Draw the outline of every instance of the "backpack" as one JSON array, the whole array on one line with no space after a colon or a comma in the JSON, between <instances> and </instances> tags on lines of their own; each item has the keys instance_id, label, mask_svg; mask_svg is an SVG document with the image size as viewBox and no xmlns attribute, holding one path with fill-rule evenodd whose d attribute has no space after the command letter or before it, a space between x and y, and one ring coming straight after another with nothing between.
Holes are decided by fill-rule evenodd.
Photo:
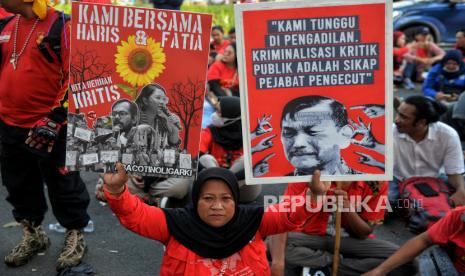
<instances>
[{"instance_id":1,"label":"backpack","mask_svg":"<svg viewBox=\"0 0 465 276\"><path fill-rule=\"evenodd\" d=\"M62 61L61 56L61 34L63 27L66 22L70 20L70 16L61 11L55 11L58 15L56 20L52 24L47 34L42 41L38 46L39 50L49 63L53 63L54 59L48 50L46 44L48 43L50 48L55 55L59 63L63 62ZM0 34L4 28L15 16L9 16L0 20ZM1 60L1 54L0 57Z\"/></svg>"},{"instance_id":2,"label":"backpack","mask_svg":"<svg viewBox=\"0 0 465 276\"><path fill-rule=\"evenodd\" d=\"M430 227L452 209L449 203L449 199L451 195L451 191L444 181L440 179L432 177L411 177L400 183L399 186L401 198L408 200L409 218L408 224L410 231L416 234L423 232Z\"/></svg>"}]
</instances>

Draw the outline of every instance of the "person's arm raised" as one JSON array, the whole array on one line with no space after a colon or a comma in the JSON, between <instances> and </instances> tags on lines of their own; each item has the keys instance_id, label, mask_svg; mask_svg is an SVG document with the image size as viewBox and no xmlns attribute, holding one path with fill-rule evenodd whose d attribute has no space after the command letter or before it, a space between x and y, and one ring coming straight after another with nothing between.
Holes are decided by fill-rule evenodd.
<instances>
[{"instance_id":1,"label":"person's arm raised","mask_svg":"<svg viewBox=\"0 0 465 276\"><path fill-rule=\"evenodd\" d=\"M108 201L109 206L118 218L120 223L128 229L140 235L166 243L170 237L168 230L164 213L161 209L156 207L147 205L134 195L131 195L126 187L126 183L128 179L124 166L120 163L116 163L116 167L117 173L106 173L104 176L104 186L105 196Z\"/></svg>"},{"instance_id":2,"label":"person's arm raised","mask_svg":"<svg viewBox=\"0 0 465 276\"><path fill-rule=\"evenodd\" d=\"M104 176L104 189L109 193L112 195L117 196L122 194L125 188L126 183L128 179L128 176L122 164L117 162L116 167L117 172L116 174L106 173Z\"/></svg>"}]
</instances>

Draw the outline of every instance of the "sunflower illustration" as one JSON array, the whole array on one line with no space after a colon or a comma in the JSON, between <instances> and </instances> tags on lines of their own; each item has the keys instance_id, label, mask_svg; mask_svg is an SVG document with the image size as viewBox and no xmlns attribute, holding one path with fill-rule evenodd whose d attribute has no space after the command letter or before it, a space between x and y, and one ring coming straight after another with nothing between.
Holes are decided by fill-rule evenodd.
<instances>
[{"instance_id":1,"label":"sunflower illustration","mask_svg":"<svg viewBox=\"0 0 465 276\"><path fill-rule=\"evenodd\" d=\"M165 68L164 64L166 60L165 54L160 46L160 43L149 37L145 46L136 44L134 35L128 37L127 42L122 40L121 45L117 46L117 52L115 55L116 70L124 80L134 86L142 86L152 82L155 78L159 76Z\"/></svg>"}]
</instances>

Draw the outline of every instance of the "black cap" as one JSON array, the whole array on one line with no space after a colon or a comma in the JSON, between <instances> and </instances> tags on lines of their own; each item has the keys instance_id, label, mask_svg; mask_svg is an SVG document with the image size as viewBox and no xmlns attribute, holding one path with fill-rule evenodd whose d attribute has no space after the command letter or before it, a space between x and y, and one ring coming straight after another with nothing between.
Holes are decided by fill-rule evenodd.
<instances>
[{"instance_id":1,"label":"black cap","mask_svg":"<svg viewBox=\"0 0 465 276\"><path fill-rule=\"evenodd\" d=\"M240 117L241 115L240 101L239 97L233 96L223 96L218 98L219 104L220 102L221 113L221 117L224 118L231 118L229 119Z\"/></svg>"},{"instance_id":2,"label":"black cap","mask_svg":"<svg viewBox=\"0 0 465 276\"><path fill-rule=\"evenodd\" d=\"M415 33L416 35L420 34L422 35L426 35L430 34L430 31L428 27L422 26L424 27L418 27Z\"/></svg>"}]
</instances>

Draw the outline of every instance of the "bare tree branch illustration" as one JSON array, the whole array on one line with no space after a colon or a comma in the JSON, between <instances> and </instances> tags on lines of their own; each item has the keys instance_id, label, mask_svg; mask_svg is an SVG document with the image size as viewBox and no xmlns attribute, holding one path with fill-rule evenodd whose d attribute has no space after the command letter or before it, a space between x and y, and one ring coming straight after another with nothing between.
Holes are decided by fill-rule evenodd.
<instances>
[{"instance_id":1,"label":"bare tree branch illustration","mask_svg":"<svg viewBox=\"0 0 465 276\"><path fill-rule=\"evenodd\" d=\"M80 83L99 78L109 76L114 72L109 65L101 61L101 58L95 50L90 50L86 47L83 49L78 49L73 55L71 59L70 72L74 84L75 83Z\"/></svg>"},{"instance_id":2,"label":"bare tree branch illustration","mask_svg":"<svg viewBox=\"0 0 465 276\"><path fill-rule=\"evenodd\" d=\"M179 117L183 126L184 132L184 144L183 149L187 149L188 144L189 132L190 127L195 126L199 126L201 123L201 111L203 110L204 86L202 82L198 80L192 81L190 78L186 83L178 82L173 84L170 90L171 92L171 99L168 105L169 109Z\"/></svg>"}]
</instances>

